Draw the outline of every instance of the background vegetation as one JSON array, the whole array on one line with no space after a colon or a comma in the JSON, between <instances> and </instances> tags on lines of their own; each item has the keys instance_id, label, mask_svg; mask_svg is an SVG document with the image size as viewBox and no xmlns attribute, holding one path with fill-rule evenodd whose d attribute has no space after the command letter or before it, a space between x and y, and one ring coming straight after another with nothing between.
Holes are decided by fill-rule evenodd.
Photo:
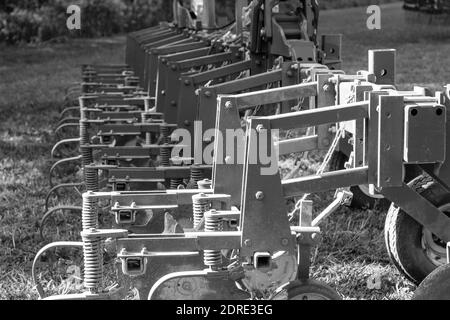
<instances>
[{"instance_id":1,"label":"background vegetation","mask_svg":"<svg viewBox=\"0 0 450 320\"><path fill-rule=\"evenodd\" d=\"M12 44L20 42L27 42L46 41L53 38L62 37L87 37L110 36L117 33L133 31L154 25L163 20L170 19L171 11L170 1L162 0L29 0L6 0L0 3L0 41ZM66 12L67 7L72 4L79 5L81 9L82 29L70 31L65 27L68 16Z\"/></svg>"},{"instance_id":2,"label":"background vegetation","mask_svg":"<svg viewBox=\"0 0 450 320\"><path fill-rule=\"evenodd\" d=\"M89 37L108 36L118 33L133 31L157 24L158 22L171 19L171 1L167 0L17 0L3 0L0 4L0 42L5 42L11 44L22 42L41 42L56 38L65 39L65 37ZM394 0L319 0L322 9L357 6L390 2ZM66 29L67 7L72 4L79 5L82 11L82 29L70 31Z\"/></svg>"}]
</instances>

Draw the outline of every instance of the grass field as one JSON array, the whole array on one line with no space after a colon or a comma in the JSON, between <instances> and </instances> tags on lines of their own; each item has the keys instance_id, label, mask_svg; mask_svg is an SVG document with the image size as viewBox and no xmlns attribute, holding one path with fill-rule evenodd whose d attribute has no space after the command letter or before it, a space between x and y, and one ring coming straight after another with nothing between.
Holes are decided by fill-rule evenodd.
<instances>
[{"instance_id":1,"label":"grass field","mask_svg":"<svg viewBox=\"0 0 450 320\"><path fill-rule=\"evenodd\" d=\"M35 254L45 243L40 240L37 227L43 213L44 195L49 188L47 176L52 163L49 154L55 139L52 133L58 118L57 108L62 102L65 89L80 78L79 65L83 63L121 63L124 59L124 37L96 41L77 40L62 44L49 44L31 47L0 47L0 168L2 175L0 182L0 299L34 299L38 297L31 280L30 268ZM408 299L415 287L402 278L390 263L384 249L383 232L385 208L369 211L353 211L344 207L333 216L332 220L324 224L324 242L314 253L314 276L330 284L346 299ZM404 23L402 11L399 4L383 6L381 31L366 30L366 16L364 8L340 9L323 12L321 16L321 33L344 33L343 46L344 71L353 72L367 67L367 48L394 48L398 50L397 79L401 88L409 88L413 85L425 85L435 89L450 81L449 75L450 67L450 29L408 26ZM67 292L68 282L45 282L48 292L56 293ZM313 196L319 209L332 199L330 193Z\"/></svg>"}]
</instances>

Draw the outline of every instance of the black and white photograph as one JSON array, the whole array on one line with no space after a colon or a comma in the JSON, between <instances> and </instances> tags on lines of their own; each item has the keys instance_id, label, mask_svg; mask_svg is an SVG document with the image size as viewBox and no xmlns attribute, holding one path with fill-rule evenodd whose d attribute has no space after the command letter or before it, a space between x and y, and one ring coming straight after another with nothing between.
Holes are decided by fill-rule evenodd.
<instances>
[{"instance_id":1,"label":"black and white photograph","mask_svg":"<svg viewBox=\"0 0 450 320\"><path fill-rule=\"evenodd\" d=\"M156 300L151 308L170 317L218 318L273 318L285 311L297 312L309 302L279 302L283 300L367 300L374 301L450 300L450 0L0 0L0 302L14 300L41 301Z\"/></svg>"}]
</instances>

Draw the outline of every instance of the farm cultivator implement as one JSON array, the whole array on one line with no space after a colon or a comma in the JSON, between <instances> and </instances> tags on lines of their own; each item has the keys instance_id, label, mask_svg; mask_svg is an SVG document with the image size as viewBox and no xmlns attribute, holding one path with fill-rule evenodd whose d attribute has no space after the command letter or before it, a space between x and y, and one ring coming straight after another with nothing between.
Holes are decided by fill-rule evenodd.
<instances>
[{"instance_id":1,"label":"farm cultivator implement","mask_svg":"<svg viewBox=\"0 0 450 320\"><path fill-rule=\"evenodd\" d=\"M319 13L316 1L237 0L232 4L236 20L217 28L213 1L204 1L201 13L196 13L174 0L174 21L130 34L127 41L126 66L88 65L82 67L82 84L67 95L77 99L63 111L57 133L62 134L71 127L78 130L79 136L66 138L56 144L51 154L63 154L66 145L76 144L80 154L57 161L51 171L51 183L57 169L71 162L80 162L83 173L81 181L55 185L49 194L47 204L63 189L83 190L81 206L56 207L48 210L42 219L41 234L52 214L69 209L82 217L82 241L49 243L36 256L32 272L41 298L46 296L39 283L37 266L43 253L57 247L78 247L83 249L85 293L49 297L46 299L124 299L135 288L140 299L340 299L339 295L327 285L310 278L310 251L322 240L320 224L341 206L362 204L352 201L356 189L365 199L385 198L393 202L386 221L386 244L394 265L416 284L425 279L418 291L418 298L433 297L448 298L449 271L446 248L450 238L449 200L450 150L447 146L447 109L450 105L450 86L432 96L425 88L416 87L410 91L398 91L395 85L395 50L370 50L368 69L350 75L341 70L339 35L317 35ZM278 159L318 151L326 155L316 174L282 180L278 170ZM334 200L324 210L313 216L313 204L308 195L336 189ZM116 271L113 285L107 285L106 257L111 257ZM294 211L288 212L287 200L295 201ZM104 223L103 216L113 217Z\"/></svg>"}]
</instances>

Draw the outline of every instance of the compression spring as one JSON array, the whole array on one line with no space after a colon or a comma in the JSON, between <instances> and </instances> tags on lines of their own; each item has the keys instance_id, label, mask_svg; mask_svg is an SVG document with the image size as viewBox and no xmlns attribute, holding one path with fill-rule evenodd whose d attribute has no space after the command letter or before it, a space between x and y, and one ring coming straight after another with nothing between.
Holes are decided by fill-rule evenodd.
<instances>
[{"instance_id":1,"label":"compression spring","mask_svg":"<svg viewBox=\"0 0 450 320\"><path fill-rule=\"evenodd\" d=\"M97 192L99 191L98 170L94 168L87 166L84 167L84 172L86 187L87 191Z\"/></svg>"},{"instance_id":2,"label":"compression spring","mask_svg":"<svg viewBox=\"0 0 450 320\"><path fill-rule=\"evenodd\" d=\"M216 269L222 265L222 254L220 250L204 250L204 264L212 269ZM216 210L212 210L207 214L205 216L205 232L214 232L221 231L222 227L222 223L221 219L215 216Z\"/></svg>"},{"instance_id":3,"label":"compression spring","mask_svg":"<svg viewBox=\"0 0 450 320\"><path fill-rule=\"evenodd\" d=\"M82 165L85 166L93 163L93 157L92 150L89 146L89 144L88 123L82 120L80 120L80 150L82 157Z\"/></svg>"},{"instance_id":4,"label":"compression spring","mask_svg":"<svg viewBox=\"0 0 450 320\"><path fill-rule=\"evenodd\" d=\"M84 269L84 287L96 294L102 287L103 283L103 264L102 241L100 238L82 237L83 243ZM98 229L98 202L97 198L89 196L91 194L86 192L83 196L82 221L83 231L88 231Z\"/></svg>"},{"instance_id":5,"label":"compression spring","mask_svg":"<svg viewBox=\"0 0 450 320\"><path fill-rule=\"evenodd\" d=\"M200 167L193 165L190 170L190 184L194 187L192 188L197 189L198 187L198 182L204 179L204 176L203 171Z\"/></svg>"},{"instance_id":6,"label":"compression spring","mask_svg":"<svg viewBox=\"0 0 450 320\"><path fill-rule=\"evenodd\" d=\"M196 228L198 227L205 213L209 210L210 204L210 203L208 199L205 194L201 193L196 195L192 196L193 204L193 227Z\"/></svg>"},{"instance_id":7,"label":"compression spring","mask_svg":"<svg viewBox=\"0 0 450 320\"><path fill-rule=\"evenodd\" d=\"M170 180L170 189L179 189L177 188L181 185L183 185L183 179L181 178L173 178L171 179Z\"/></svg>"},{"instance_id":8,"label":"compression spring","mask_svg":"<svg viewBox=\"0 0 450 320\"><path fill-rule=\"evenodd\" d=\"M170 128L166 124L162 124L160 127L160 132L162 139L162 143L169 143L171 142L170 133Z\"/></svg>"},{"instance_id":9,"label":"compression spring","mask_svg":"<svg viewBox=\"0 0 450 320\"><path fill-rule=\"evenodd\" d=\"M161 165L166 167L170 166L170 163L171 149L167 143L165 143L163 147L162 146L160 154L161 160Z\"/></svg>"},{"instance_id":10,"label":"compression spring","mask_svg":"<svg viewBox=\"0 0 450 320\"><path fill-rule=\"evenodd\" d=\"M95 198L84 196L83 195L82 216L82 224L83 230L88 230L94 228L98 228L98 200Z\"/></svg>"}]
</instances>

